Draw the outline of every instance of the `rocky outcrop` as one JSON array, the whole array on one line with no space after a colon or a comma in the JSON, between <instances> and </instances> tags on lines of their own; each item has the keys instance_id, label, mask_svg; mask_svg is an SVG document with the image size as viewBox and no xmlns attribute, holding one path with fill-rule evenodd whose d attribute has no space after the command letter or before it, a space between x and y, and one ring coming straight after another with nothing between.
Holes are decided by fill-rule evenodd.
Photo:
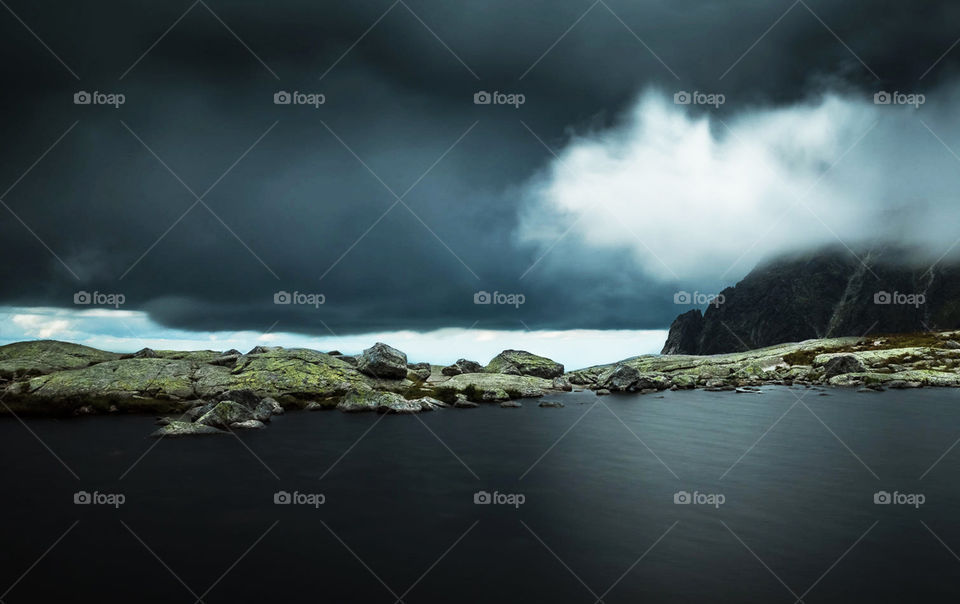
<instances>
[{"instance_id":1,"label":"rocky outcrop","mask_svg":"<svg viewBox=\"0 0 960 604\"><path fill-rule=\"evenodd\" d=\"M549 359L525 351L515 350L505 350L491 360L484 370L488 373L528 376L550 379L564 375L564 366Z\"/></svg>"},{"instance_id":2,"label":"rocky outcrop","mask_svg":"<svg viewBox=\"0 0 960 604\"><path fill-rule=\"evenodd\" d=\"M856 256L846 248L830 248L811 254L782 257L758 266L734 287L722 290L723 303L708 306L705 314L696 309L680 315L671 326L662 354L687 354L704 355L748 350L781 343L846 336L860 337L867 334L914 333L933 329L960 329L960 265L941 262L932 268L929 261L909 262L910 254L893 248L858 251Z\"/></svg>"},{"instance_id":3,"label":"rocky outcrop","mask_svg":"<svg viewBox=\"0 0 960 604\"><path fill-rule=\"evenodd\" d=\"M357 367L359 371L369 376L382 379L404 379L407 375L407 358L404 353L383 343L378 343L362 352Z\"/></svg>"},{"instance_id":4,"label":"rocky outcrop","mask_svg":"<svg viewBox=\"0 0 960 604\"><path fill-rule=\"evenodd\" d=\"M57 371L81 368L106 361L118 359L121 355L77 344L48 340L36 340L38 341L19 342L0 346L0 379L11 379L48 374Z\"/></svg>"}]
</instances>

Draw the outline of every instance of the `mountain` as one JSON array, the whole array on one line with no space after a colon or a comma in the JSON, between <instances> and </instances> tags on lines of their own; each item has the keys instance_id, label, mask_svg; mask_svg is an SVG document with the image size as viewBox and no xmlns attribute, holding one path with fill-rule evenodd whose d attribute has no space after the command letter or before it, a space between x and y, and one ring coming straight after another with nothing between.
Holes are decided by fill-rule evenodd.
<instances>
[{"instance_id":1,"label":"mountain","mask_svg":"<svg viewBox=\"0 0 960 604\"><path fill-rule=\"evenodd\" d=\"M960 327L960 264L954 262L930 264L900 248L880 247L855 253L845 248L826 248L807 254L783 256L759 265L735 286L724 290L717 303L709 305L705 313L695 309L678 316L671 326L662 354L714 354L740 351L806 339L953 329Z\"/></svg>"}]
</instances>

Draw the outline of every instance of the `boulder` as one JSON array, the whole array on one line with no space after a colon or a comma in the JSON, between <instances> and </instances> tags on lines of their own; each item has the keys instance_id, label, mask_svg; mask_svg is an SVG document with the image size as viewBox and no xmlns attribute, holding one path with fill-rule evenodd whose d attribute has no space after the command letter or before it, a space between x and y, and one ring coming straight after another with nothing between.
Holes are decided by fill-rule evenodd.
<instances>
[{"instance_id":1,"label":"boulder","mask_svg":"<svg viewBox=\"0 0 960 604\"><path fill-rule=\"evenodd\" d=\"M253 419L252 413L250 409L243 405L234 401L220 401L208 412L195 421L195 423L210 426L217 428L225 428L235 423L247 421Z\"/></svg>"},{"instance_id":2,"label":"boulder","mask_svg":"<svg viewBox=\"0 0 960 604\"><path fill-rule=\"evenodd\" d=\"M866 369L863 364L856 356L847 354L843 354L834 356L827 361L824 366L824 377L829 379L839 375L851 373L864 373Z\"/></svg>"},{"instance_id":3,"label":"boulder","mask_svg":"<svg viewBox=\"0 0 960 604\"><path fill-rule=\"evenodd\" d=\"M251 349L247 354L249 355L262 354L282 349L278 346L266 346L258 345Z\"/></svg>"},{"instance_id":4,"label":"boulder","mask_svg":"<svg viewBox=\"0 0 960 604\"><path fill-rule=\"evenodd\" d=\"M132 354L132 358L140 358L138 359L147 358L158 358L159 356L155 350L146 347Z\"/></svg>"},{"instance_id":5,"label":"boulder","mask_svg":"<svg viewBox=\"0 0 960 604\"><path fill-rule=\"evenodd\" d=\"M183 415L184 418L190 421L195 421L213 409L216 403L207 403L205 404L197 405L187 410Z\"/></svg>"},{"instance_id":6,"label":"boulder","mask_svg":"<svg viewBox=\"0 0 960 604\"><path fill-rule=\"evenodd\" d=\"M483 370L488 373L499 373L511 375L533 376L548 379L562 376L564 372L563 365L544 357L538 356L525 351L515 350L506 350L497 355Z\"/></svg>"},{"instance_id":7,"label":"boulder","mask_svg":"<svg viewBox=\"0 0 960 604\"><path fill-rule=\"evenodd\" d=\"M540 401L538 405L539 407L550 408L560 408L565 407L563 403L555 401Z\"/></svg>"},{"instance_id":8,"label":"boulder","mask_svg":"<svg viewBox=\"0 0 960 604\"><path fill-rule=\"evenodd\" d=\"M225 432L214 427L194 422L172 421L153 432L151 436L156 437L178 437L198 435L224 434Z\"/></svg>"},{"instance_id":9,"label":"boulder","mask_svg":"<svg viewBox=\"0 0 960 604\"><path fill-rule=\"evenodd\" d=\"M423 362L419 363L408 365L408 378L414 378L419 381L426 381L430 376L432 371L429 363Z\"/></svg>"},{"instance_id":10,"label":"boulder","mask_svg":"<svg viewBox=\"0 0 960 604\"><path fill-rule=\"evenodd\" d=\"M324 409L324 406L317 402L313 401L307 404L304 408L305 411L320 411Z\"/></svg>"},{"instance_id":11,"label":"boulder","mask_svg":"<svg viewBox=\"0 0 960 604\"><path fill-rule=\"evenodd\" d=\"M272 416L282 414L284 410L275 399L268 397L261 400L254 409L253 413L254 419L263 422L269 421Z\"/></svg>"},{"instance_id":12,"label":"boulder","mask_svg":"<svg viewBox=\"0 0 960 604\"><path fill-rule=\"evenodd\" d=\"M415 400L414 402L419 403L422 411L432 411L441 408L448 408L450 405L432 397L423 397Z\"/></svg>"},{"instance_id":13,"label":"boulder","mask_svg":"<svg viewBox=\"0 0 960 604\"><path fill-rule=\"evenodd\" d=\"M468 373L480 373L484 371L483 366L476 362L461 358L451 365L444 367L441 371L442 374L446 376L453 376Z\"/></svg>"},{"instance_id":14,"label":"boulder","mask_svg":"<svg viewBox=\"0 0 960 604\"><path fill-rule=\"evenodd\" d=\"M572 391L573 387L570 381L565 377L561 376L553 379L552 383L552 387L555 389L568 392Z\"/></svg>"},{"instance_id":15,"label":"boulder","mask_svg":"<svg viewBox=\"0 0 960 604\"><path fill-rule=\"evenodd\" d=\"M947 340L943 345L944 348L949 349L960 349L960 343L954 340Z\"/></svg>"},{"instance_id":16,"label":"boulder","mask_svg":"<svg viewBox=\"0 0 960 604\"><path fill-rule=\"evenodd\" d=\"M611 390L604 389L600 389L596 390L595 394L598 396L603 396L611 394Z\"/></svg>"},{"instance_id":17,"label":"boulder","mask_svg":"<svg viewBox=\"0 0 960 604\"><path fill-rule=\"evenodd\" d=\"M357 367L363 374L382 379L404 379L407 374L407 358L404 353L383 343L378 343L362 352Z\"/></svg>"},{"instance_id":18,"label":"boulder","mask_svg":"<svg viewBox=\"0 0 960 604\"><path fill-rule=\"evenodd\" d=\"M638 369L629 365L623 364L618 364L613 368L606 372L600 375L597 382L600 387L612 391L627 391L636 387L640 379L640 373Z\"/></svg>"},{"instance_id":19,"label":"boulder","mask_svg":"<svg viewBox=\"0 0 960 604\"><path fill-rule=\"evenodd\" d=\"M500 407L505 408L521 408L523 404L516 401L504 401L499 404Z\"/></svg>"}]
</instances>

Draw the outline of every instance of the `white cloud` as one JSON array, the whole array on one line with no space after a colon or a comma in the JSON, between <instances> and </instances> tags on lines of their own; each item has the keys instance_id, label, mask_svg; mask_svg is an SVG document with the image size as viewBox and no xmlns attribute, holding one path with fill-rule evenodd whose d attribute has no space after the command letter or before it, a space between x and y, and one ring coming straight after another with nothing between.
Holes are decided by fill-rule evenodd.
<instances>
[{"instance_id":1,"label":"white cloud","mask_svg":"<svg viewBox=\"0 0 960 604\"><path fill-rule=\"evenodd\" d=\"M593 249L624 249L645 272L662 280L738 279L760 259L775 253L841 242L853 247L872 236L923 247L936 259L954 243L957 193L960 189L960 163L936 137L960 152L955 90L931 93L919 110L906 106L874 105L872 95L855 97L831 94L807 103L768 109L748 109L720 120L714 116L692 117L687 106L675 105L667 94L651 91L643 94L623 124L610 130L574 137L545 172L531 182L519 232L521 240L547 250L569 229L569 233L545 259L556 271Z\"/></svg>"}]
</instances>

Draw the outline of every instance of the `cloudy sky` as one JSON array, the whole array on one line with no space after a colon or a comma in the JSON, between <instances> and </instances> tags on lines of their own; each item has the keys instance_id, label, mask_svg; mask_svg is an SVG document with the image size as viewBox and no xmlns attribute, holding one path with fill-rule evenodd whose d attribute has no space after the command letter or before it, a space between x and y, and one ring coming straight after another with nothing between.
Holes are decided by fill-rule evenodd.
<instances>
[{"instance_id":1,"label":"cloudy sky","mask_svg":"<svg viewBox=\"0 0 960 604\"><path fill-rule=\"evenodd\" d=\"M960 190L960 127L957 120L960 8L956 3L836 1L641 2L621 0L285 2L107 2L70 4L8 0L0 14L3 143L0 169L1 341L53 336L114 349L245 346L264 341L357 351L378 338L403 344L414 358L440 362L470 355L482 361L503 347L529 347L575 366L658 350L677 307L676 291L713 292L738 281L759 261L781 252L841 242L853 249L879 238L915 245L934 260L955 250L956 191ZM291 94L291 104L274 103L281 90Z\"/></svg>"}]
</instances>

